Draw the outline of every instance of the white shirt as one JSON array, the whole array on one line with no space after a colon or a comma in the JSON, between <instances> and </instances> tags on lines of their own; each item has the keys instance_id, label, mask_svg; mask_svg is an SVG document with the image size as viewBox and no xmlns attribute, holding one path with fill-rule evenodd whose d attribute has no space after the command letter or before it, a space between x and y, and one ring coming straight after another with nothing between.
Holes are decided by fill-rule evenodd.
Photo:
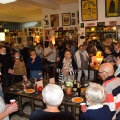
<instances>
[{"instance_id":1,"label":"white shirt","mask_svg":"<svg viewBox=\"0 0 120 120\"><path fill-rule=\"evenodd\" d=\"M96 105L90 106L86 109L88 110L89 109L98 109L103 107L103 104L98 104Z\"/></svg>"},{"instance_id":2,"label":"white shirt","mask_svg":"<svg viewBox=\"0 0 120 120\"><path fill-rule=\"evenodd\" d=\"M54 52L48 56L47 55L47 60L51 62L56 62L56 58L57 54L56 49L55 50L54 46L52 50L49 46L46 50L46 54L50 53L52 51Z\"/></svg>"},{"instance_id":3,"label":"white shirt","mask_svg":"<svg viewBox=\"0 0 120 120\"><path fill-rule=\"evenodd\" d=\"M43 50L43 48L41 47L40 46L39 50L37 46L35 49L37 55L41 57L39 58L43 58L43 53L44 55Z\"/></svg>"},{"instance_id":4,"label":"white shirt","mask_svg":"<svg viewBox=\"0 0 120 120\"><path fill-rule=\"evenodd\" d=\"M120 72L120 64L119 64L117 69L114 74L114 76L117 76Z\"/></svg>"},{"instance_id":5,"label":"white shirt","mask_svg":"<svg viewBox=\"0 0 120 120\"><path fill-rule=\"evenodd\" d=\"M6 106L2 98L0 96L0 113L4 112L6 108ZM8 116L3 119L4 120L9 120L9 116Z\"/></svg>"}]
</instances>

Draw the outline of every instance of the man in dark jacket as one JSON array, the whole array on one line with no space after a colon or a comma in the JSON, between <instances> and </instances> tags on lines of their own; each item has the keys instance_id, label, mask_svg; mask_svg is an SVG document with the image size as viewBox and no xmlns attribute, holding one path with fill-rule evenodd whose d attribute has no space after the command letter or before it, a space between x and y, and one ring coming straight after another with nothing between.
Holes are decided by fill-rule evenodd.
<instances>
[{"instance_id":1,"label":"man in dark jacket","mask_svg":"<svg viewBox=\"0 0 120 120\"><path fill-rule=\"evenodd\" d=\"M13 72L13 69L12 71L13 67L13 63L11 57L7 54L6 53L6 48L7 47L3 46L1 48L0 58L0 62L2 65L1 69L2 77L2 88L4 89L12 85L13 79L13 74L12 76ZM7 103L9 103L9 96L5 94L4 95L6 104Z\"/></svg>"},{"instance_id":2,"label":"man in dark jacket","mask_svg":"<svg viewBox=\"0 0 120 120\"><path fill-rule=\"evenodd\" d=\"M25 63L27 74L28 79L30 76L30 71L28 67L27 69L27 61L29 57L29 52L30 48L28 46L27 42L23 42L23 46L24 46L22 50L21 49L21 54Z\"/></svg>"}]
</instances>

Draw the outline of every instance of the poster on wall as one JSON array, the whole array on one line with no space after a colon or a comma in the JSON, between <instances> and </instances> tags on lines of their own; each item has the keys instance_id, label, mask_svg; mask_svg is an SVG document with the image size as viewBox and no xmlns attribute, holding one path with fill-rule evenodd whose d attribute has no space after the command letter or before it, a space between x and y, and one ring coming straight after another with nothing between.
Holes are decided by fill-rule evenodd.
<instances>
[{"instance_id":1,"label":"poster on wall","mask_svg":"<svg viewBox=\"0 0 120 120\"><path fill-rule=\"evenodd\" d=\"M97 20L98 18L98 13L97 8L98 10L97 5L97 0L81 0L81 13L82 21L88 21Z\"/></svg>"},{"instance_id":2,"label":"poster on wall","mask_svg":"<svg viewBox=\"0 0 120 120\"><path fill-rule=\"evenodd\" d=\"M76 22L75 18L72 18L71 21L71 25L75 25L76 23Z\"/></svg>"},{"instance_id":3,"label":"poster on wall","mask_svg":"<svg viewBox=\"0 0 120 120\"><path fill-rule=\"evenodd\" d=\"M67 26L71 25L71 18L70 13L63 13L62 16L62 26Z\"/></svg>"},{"instance_id":4,"label":"poster on wall","mask_svg":"<svg viewBox=\"0 0 120 120\"><path fill-rule=\"evenodd\" d=\"M44 24L44 28L50 27L49 26L49 20L48 15L45 15L43 20Z\"/></svg>"},{"instance_id":5,"label":"poster on wall","mask_svg":"<svg viewBox=\"0 0 120 120\"><path fill-rule=\"evenodd\" d=\"M50 15L50 19L51 27L58 27L59 25L59 14L52 14L54 15Z\"/></svg>"},{"instance_id":6,"label":"poster on wall","mask_svg":"<svg viewBox=\"0 0 120 120\"><path fill-rule=\"evenodd\" d=\"M118 17L119 15L119 0L105 0L105 13L106 17Z\"/></svg>"}]
</instances>

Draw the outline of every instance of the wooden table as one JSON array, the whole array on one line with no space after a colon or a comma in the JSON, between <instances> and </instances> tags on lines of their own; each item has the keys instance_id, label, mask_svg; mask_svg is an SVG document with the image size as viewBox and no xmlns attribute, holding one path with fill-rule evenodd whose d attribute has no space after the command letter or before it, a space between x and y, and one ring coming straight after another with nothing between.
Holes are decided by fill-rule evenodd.
<instances>
[{"instance_id":1,"label":"wooden table","mask_svg":"<svg viewBox=\"0 0 120 120\"><path fill-rule=\"evenodd\" d=\"M22 97L25 97L30 99L30 104L32 112L35 108L34 100L42 101L42 96L41 92L37 92L31 93L30 94L26 93L23 91L23 87L22 82L15 84L12 86L3 90L4 93L8 93L13 94L18 96L19 111L19 115L27 117L28 117L30 116L24 113L23 112L23 108L22 104L23 106L22 101ZM71 107L71 112L74 117L75 119L76 117L76 108L79 108L80 106L80 104L78 103L73 103L71 99L75 96L71 95L69 95L69 96L65 94L63 99L62 104L63 105L65 106L65 111L68 111L68 107ZM32 81L31 80L31 85L27 88L33 88L33 86L34 82ZM16 89L13 90L10 90L11 87ZM79 112L80 114L80 109Z\"/></svg>"}]
</instances>

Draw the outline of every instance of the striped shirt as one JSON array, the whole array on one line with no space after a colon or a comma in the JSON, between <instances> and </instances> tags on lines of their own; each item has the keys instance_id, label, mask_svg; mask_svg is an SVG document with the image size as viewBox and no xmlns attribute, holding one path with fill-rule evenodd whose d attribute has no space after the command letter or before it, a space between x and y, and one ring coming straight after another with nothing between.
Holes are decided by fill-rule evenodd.
<instances>
[{"instance_id":1,"label":"striped shirt","mask_svg":"<svg viewBox=\"0 0 120 120\"><path fill-rule=\"evenodd\" d=\"M114 120L118 117L116 117L118 113L120 114L119 111L120 113L120 78L112 76L109 76L105 81L103 84L103 85L106 89L107 93L106 98L106 100L104 104L108 105L110 109L112 116L113 120Z\"/></svg>"}]
</instances>

